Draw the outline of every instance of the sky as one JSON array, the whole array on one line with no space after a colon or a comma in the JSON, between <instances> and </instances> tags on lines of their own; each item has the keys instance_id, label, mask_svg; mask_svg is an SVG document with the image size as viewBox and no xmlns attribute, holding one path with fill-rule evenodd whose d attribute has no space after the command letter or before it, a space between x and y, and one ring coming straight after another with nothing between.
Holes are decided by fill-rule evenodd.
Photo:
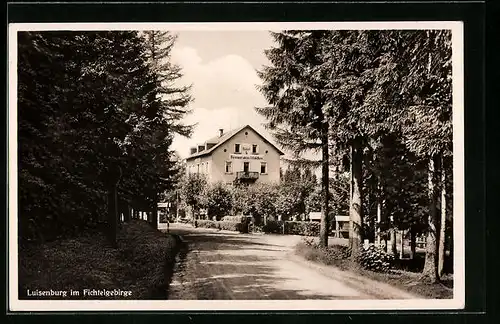
<instances>
[{"instance_id":1,"label":"sky","mask_svg":"<svg viewBox=\"0 0 500 324\"><path fill-rule=\"evenodd\" d=\"M268 31L177 31L178 37L171 54L172 62L181 66L183 74L182 84L192 84L191 94L195 100L189 105L192 113L183 120L188 124L197 124L191 139L176 135L172 147L183 159L189 155L189 147L194 146L218 134L218 129L222 128L225 132L247 124L253 127L266 138L276 144L275 140L262 126L266 119L255 111L254 107L261 107L266 105L265 99L255 87L261 82L255 71L268 63L263 51L273 45L273 41Z\"/></svg>"}]
</instances>

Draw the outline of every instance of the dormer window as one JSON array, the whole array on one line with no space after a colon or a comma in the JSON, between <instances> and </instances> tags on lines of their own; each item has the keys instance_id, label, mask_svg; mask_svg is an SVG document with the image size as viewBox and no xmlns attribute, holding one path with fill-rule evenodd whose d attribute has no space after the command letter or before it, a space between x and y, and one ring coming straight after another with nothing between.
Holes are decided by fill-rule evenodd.
<instances>
[{"instance_id":1,"label":"dormer window","mask_svg":"<svg viewBox=\"0 0 500 324\"><path fill-rule=\"evenodd\" d=\"M252 146L252 152L253 154L257 154L258 152L258 145L254 144Z\"/></svg>"},{"instance_id":2,"label":"dormer window","mask_svg":"<svg viewBox=\"0 0 500 324\"><path fill-rule=\"evenodd\" d=\"M241 152L240 149L240 144L235 144L234 147L234 151L235 153L239 153Z\"/></svg>"}]
</instances>

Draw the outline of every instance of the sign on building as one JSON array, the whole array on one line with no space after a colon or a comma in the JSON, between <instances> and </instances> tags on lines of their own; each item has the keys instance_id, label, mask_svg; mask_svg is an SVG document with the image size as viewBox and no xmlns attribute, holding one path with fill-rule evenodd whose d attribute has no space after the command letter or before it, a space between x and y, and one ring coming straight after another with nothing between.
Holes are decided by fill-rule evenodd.
<instances>
[{"instance_id":1,"label":"sign on building","mask_svg":"<svg viewBox=\"0 0 500 324\"><path fill-rule=\"evenodd\" d=\"M236 160L262 160L264 159L262 155L258 155L240 154L231 154L230 157L231 159Z\"/></svg>"}]
</instances>

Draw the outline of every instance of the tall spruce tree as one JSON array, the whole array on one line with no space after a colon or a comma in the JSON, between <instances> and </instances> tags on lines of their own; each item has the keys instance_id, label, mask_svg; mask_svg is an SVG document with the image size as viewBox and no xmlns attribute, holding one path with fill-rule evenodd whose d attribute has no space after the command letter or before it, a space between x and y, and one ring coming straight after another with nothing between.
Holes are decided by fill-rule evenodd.
<instances>
[{"instance_id":1,"label":"tall spruce tree","mask_svg":"<svg viewBox=\"0 0 500 324\"><path fill-rule=\"evenodd\" d=\"M151 73L153 77L153 87L150 93L150 97L153 102L146 114L150 125L145 125L145 129L149 129L148 143L152 146L151 157L152 167L155 171L155 179L150 187L152 199L153 217L152 224L156 225L156 207L161 193L168 189L173 189L174 175L174 164L171 159L170 145L175 134L190 137L193 129L193 125L186 125L182 123L183 118L190 112L189 105L192 99L190 93L190 87L179 85L182 75L180 67L171 62L171 52L177 37L166 31L149 30L144 32L143 36L145 48L145 55Z\"/></svg>"},{"instance_id":2,"label":"tall spruce tree","mask_svg":"<svg viewBox=\"0 0 500 324\"><path fill-rule=\"evenodd\" d=\"M364 208L363 189L363 155L369 140L378 136L386 130L387 118L390 112L389 105L384 102L372 102L372 93L377 91L376 84L388 78L383 63L383 49L380 45L381 31L329 31L322 48L324 62L317 78L328 80L326 95L326 106L329 113L328 118L331 128L332 142L337 143L335 153L341 156L347 153L349 158L351 180L350 207L350 245L352 249L352 258L356 259L359 253L363 237Z\"/></svg>"},{"instance_id":3,"label":"tall spruce tree","mask_svg":"<svg viewBox=\"0 0 500 324\"><path fill-rule=\"evenodd\" d=\"M96 215L102 214L107 199L110 208L109 233L111 242L115 243L117 214L117 205L110 206L116 194L113 184L118 179L110 179L111 174L118 175L124 160L122 145L133 126L126 121L133 112L141 110L144 104L142 92L144 79L148 74L147 67L142 59L143 49L140 38L133 32L38 32L34 33L20 33L19 107L20 133L20 144L28 149L20 151L20 160L29 163L20 163L21 174L44 174L42 183L51 184L40 195L43 201L40 205L33 196L23 197L26 208L36 207L35 214L50 215L58 233L65 232L65 228L73 228L78 224L85 226L95 221ZM31 177L21 178L19 184L22 191L30 187ZM42 123L35 123L26 115L30 112L35 116L43 116ZM33 150L46 152L46 158L30 155ZM41 137L36 140L25 131L32 133L35 128ZM29 161L37 163L30 168ZM46 218L42 223L49 224ZM43 63L36 66L35 61Z\"/></svg>"},{"instance_id":4,"label":"tall spruce tree","mask_svg":"<svg viewBox=\"0 0 500 324\"><path fill-rule=\"evenodd\" d=\"M329 130L328 119L325 113L325 101L324 90L326 83L326 79L317 79L314 75L323 60L319 49L325 33L324 31L317 30L313 31L292 31L272 32L271 35L276 43L275 47L265 50L265 54L272 64L257 72L263 83L259 88L270 106L256 108L257 112L263 115L268 120L266 126L274 135L276 139L286 150L290 150L296 158L306 151L320 151L322 171L321 183L322 189L322 210L320 236L320 243L323 247L328 245L329 215L329 151L328 138Z\"/></svg>"},{"instance_id":5,"label":"tall spruce tree","mask_svg":"<svg viewBox=\"0 0 500 324\"><path fill-rule=\"evenodd\" d=\"M446 226L446 215L439 216L440 212L446 214L446 199L440 199L440 196L447 197L446 186L452 153L452 64L451 31L447 30L423 30L406 34L404 47L399 56L399 73L406 75L396 90L405 95L401 98L401 105L404 109L402 127L407 147L418 155L427 159L429 164L429 212L426 247L426 258L423 271L422 278L429 281L434 282L439 280L439 255L444 256L444 243L445 235L440 235L440 226ZM445 206L439 209L439 204Z\"/></svg>"}]
</instances>

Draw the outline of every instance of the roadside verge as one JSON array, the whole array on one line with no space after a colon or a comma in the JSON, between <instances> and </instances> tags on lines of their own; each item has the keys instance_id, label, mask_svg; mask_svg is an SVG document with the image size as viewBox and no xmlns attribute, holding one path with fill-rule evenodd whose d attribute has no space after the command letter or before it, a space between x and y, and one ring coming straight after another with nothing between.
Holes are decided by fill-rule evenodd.
<instances>
[{"instance_id":1,"label":"roadside verge","mask_svg":"<svg viewBox=\"0 0 500 324\"><path fill-rule=\"evenodd\" d=\"M307 260L290 252L288 255L289 259L302 265L311 268L328 277L341 281L352 288L363 292L373 297L373 299L426 299L425 297L409 293L403 290L397 288L391 285L370 279L350 271L343 270L331 265L325 265L310 261Z\"/></svg>"},{"instance_id":2,"label":"roadside verge","mask_svg":"<svg viewBox=\"0 0 500 324\"><path fill-rule=\"evenodd\" d=\"M163 233L151 227L147 222L139 220L133 220L128 223L122 224L118 236L118 248L113 248L108 245L105 236L99 232L88 232L77 237L69 239L62 239L47 243L26 245L19 248L19 299L56 299L60 300L83 299L114 300L129 299L135 300L148 299L166 299L169 280L172 274L175 259L180 247L180 241L178 237Z\"/></svg>"}]
</instances>

